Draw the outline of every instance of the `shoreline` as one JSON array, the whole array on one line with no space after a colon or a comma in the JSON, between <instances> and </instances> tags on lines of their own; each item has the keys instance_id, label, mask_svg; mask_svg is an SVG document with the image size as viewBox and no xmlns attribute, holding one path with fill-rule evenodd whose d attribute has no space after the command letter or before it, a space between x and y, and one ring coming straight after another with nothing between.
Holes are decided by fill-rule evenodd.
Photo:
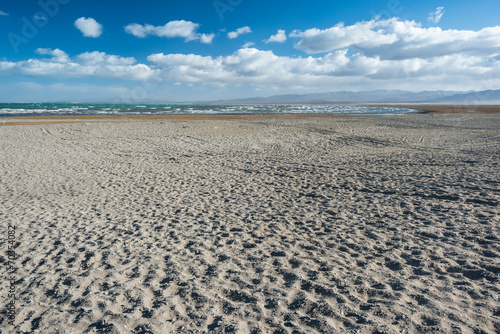
<instances>
[{"instance_id":1,"label":"shoreline","mask_svg":"<svg viewBox=\"0 0 500 334\"><path fill-rule=\"evenodd\" d=\"M211 114L209 115L120 115L110 115L64 116L57 115L55 116L25 116L5 117L0 119L0 126L13 125L30 125L51 124L72 123L84 121L191 121L214 120L248 120L271 119L299 119L325 117L331 118L346 117L355 117L378 116L380 115L344 115L322 114L256 114L252 115L224 114Z\"/></svg>"},{"instance_id":2,"label":"shoreline","mask_svg":"<svg viewBox=\"0 0 500 334\"><path fill-rule=\"evenodd\" d=\"M294 119L317 118L321 117L325 118L356 117L372 117L389 116L387 115L347 115L325 114L218 114L207 114L203 115L84 115L24 116L0 117L0 126L53 124L87 122L88 121L97 122L120 121L118 122L135 121L191 121L214 120L251 120L274 119ZM423 111L403 115L456 114L500 114L500 106L477 106L443 105L382 104L360 104L351 106L374 107L403 108Z\"/></svg>"},{"instance_id":3,"label":"shoreline","mask_svg":"<svg viewBox=\"0 0 500 334\"><path fill-rule=\"evenodd\" d=\"M358 106L373 107L387 107L396 108L417 109L424 111L416 114L500 114L500 106L496 105L430 105L399 104L361 104Z\"/></svg>"}]
</instances>

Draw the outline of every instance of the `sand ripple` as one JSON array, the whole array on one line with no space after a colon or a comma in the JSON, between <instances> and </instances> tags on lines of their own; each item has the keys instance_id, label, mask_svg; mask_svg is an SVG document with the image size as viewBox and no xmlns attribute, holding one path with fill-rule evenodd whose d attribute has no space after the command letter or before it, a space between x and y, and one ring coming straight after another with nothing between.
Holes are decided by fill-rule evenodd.
<instances>
[{"instance_id":1,"label":"sand ripple","mask_svg":"<svg viewBox=\"0 0 500 334\"><path fill-rule=\"evenodd\" d=\"M17 255L16 287L18 312L14 326L8 325L4 308L0 320L1 331L23 333L424 333L500 333L499 277L500 123L499 116L429 116L419 115L382 118L164 122L35 125L0 127L0 217L3 235L7 236L7 222L16 226ZM1 245L0 263L7 262L6 245ZM0 274L4 283L7 275L4 267ZM2 301L7 298L7 289L2 289Z\"/></svg>"}]
</instances>

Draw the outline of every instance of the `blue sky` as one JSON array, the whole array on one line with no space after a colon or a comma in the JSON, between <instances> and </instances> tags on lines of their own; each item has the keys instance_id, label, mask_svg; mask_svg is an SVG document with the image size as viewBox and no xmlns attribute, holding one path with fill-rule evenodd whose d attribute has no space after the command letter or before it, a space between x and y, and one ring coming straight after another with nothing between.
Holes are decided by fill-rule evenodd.
<instances>
[{"instance_id":1,"label":"blue sky","mask_svg":"<svg viewBox=\"0 0 500 334\"><path fill-rule=\"evenodd\" d=\"M480 90L500 88L500 30L499 23L500 2L496 0L453 0L315 1L206 0L164 1L21 0L0 2L0 102L103 101L131 103L210 100L294 93L385 89L424 90Z\"/></svg>"}]
</instances>

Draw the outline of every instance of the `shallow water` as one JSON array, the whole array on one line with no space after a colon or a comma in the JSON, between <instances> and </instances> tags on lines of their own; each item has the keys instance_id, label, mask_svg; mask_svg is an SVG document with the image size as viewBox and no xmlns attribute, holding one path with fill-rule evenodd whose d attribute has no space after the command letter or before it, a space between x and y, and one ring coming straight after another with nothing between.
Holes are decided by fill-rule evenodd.
<instances>
[{"instance_id":1,"label":"shallow water","mask_svg":"<svg viewBox=\"0 0 500 334\"><path fill-rule=\"evenodd\" d=\"M13 116L78 115L167 115L172 114L179 115L202 114L327 114L350 115L385 115L406 114L419 112L419 110L401 108L379 107L341 106L299 105L213 105L191 104L151 104L147 105L125 104L81 104L59 103L5 103L0 105L0 117L7 117Z\"/></svg>"}]
</instances>

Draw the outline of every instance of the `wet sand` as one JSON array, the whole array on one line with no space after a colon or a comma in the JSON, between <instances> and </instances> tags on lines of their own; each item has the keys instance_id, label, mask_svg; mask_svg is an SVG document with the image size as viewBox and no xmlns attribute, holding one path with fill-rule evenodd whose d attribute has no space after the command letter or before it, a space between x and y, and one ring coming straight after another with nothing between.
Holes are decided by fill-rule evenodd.
<instances>
[{"instance_id":1,"label":"wet sand","mask_svg":"<svg viewBox=\"0 0 500 334\"><path fill-rule=\"evenodd\" d=\"M36 116L10 117L0 118L0 126L15 125L50 124L72 123L91 122L130 122L153 121L197 121L230 120L254 120L277 119L293 119L316 118L360 117L358 116L320 115L318 114L264 114L266 115L252 114L243 115L229 114L226 115L220 114L218 115L133 115L129 116L117 115L95 116Z\"/></svg>"},{"instance_id":2,"label":"wet sand","mask_svg":"<svg viewBox=\"0 0 500 334\"><path fill-rule=\"evenodd\" d=\"M0 127L0 215L2 235L7 239L9 225L15 226L15 302L17 313L13 326L9 325L3 303L0 318L0 331L10 333L500 333L499 239L500 235L500 116L469 114L451 115L415 115L380 117L317 117L290 119L182 119L172 122L165 118L74 120L64 123ZM0 244L3 288L0 298L8 301L7 243Z\"/></svg>"}]
</instances>

